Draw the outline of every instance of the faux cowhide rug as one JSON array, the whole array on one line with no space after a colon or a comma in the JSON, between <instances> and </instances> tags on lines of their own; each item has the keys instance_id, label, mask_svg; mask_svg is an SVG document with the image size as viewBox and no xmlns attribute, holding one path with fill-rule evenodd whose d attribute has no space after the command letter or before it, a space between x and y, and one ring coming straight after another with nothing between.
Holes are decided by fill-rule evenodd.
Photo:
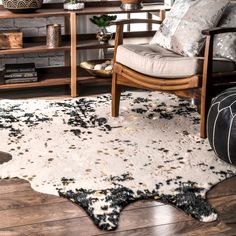
<instances>
[{"instance_id":1,"label":"faux cowhide rug","mask_svg":"<svg viewBox=\"0 0 236 236\"><path fill-rule=\"evenodd\" d=\"M28 180L34 189L40 192L62 196L67 198L84 208L99 228L109 230L117 228L120 212L127 204L136 200L150 198L174 205L199 220L207 222L215 220L217 216L214 210L205 199L206 193L212 186L223 180L236 174L236 168L225 163L216 157L210 147L207 140L202 140L199 136L199 116L194 108L188 103L173 96L154 92L136 92L132 93L125 93L121 101L121 115L117 118L112 118L110 114L111 106L111 95L105 95L94 98L81 98L65 100L0 100L0 151L9 152L14 157L10 161L0 165L0 178L17 177Z\"/></svg>"}]
</instances>

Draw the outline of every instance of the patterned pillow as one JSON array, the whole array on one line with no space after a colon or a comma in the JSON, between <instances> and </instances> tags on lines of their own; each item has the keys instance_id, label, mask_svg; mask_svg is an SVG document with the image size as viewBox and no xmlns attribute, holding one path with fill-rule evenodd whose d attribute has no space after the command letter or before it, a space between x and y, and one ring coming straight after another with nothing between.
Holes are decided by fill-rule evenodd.
<instances>
[{"instance_id":1,"label":"patterned pillow","mask_svg":"<svg viewBox=\"0 0 236 236\"><path fill-rule=\"evenodd\" d=\"M228 33L226 34L221 34L216 36L214 40L214 56L217 57L221 57L226 58L232 60L236 62L236 33ZM219 27L236 27L236 3L231 3L226 9L219 23Z\"/></svg>"},{"instance_id":2,"label":"patterned pillow","mask_svg":"<svg viewBox=\"0 0 236 236\"><path fill-rule=\"evenodd\" d=\"M176 0L171 10L168 15L163 22L151 41L150 44L158 44L163 47L180 54L191 57L198 56L205 42L205 38L200 31L211 28L217 25L223 13L229 2L229 0Z\"/></svg>"}]
</instances>

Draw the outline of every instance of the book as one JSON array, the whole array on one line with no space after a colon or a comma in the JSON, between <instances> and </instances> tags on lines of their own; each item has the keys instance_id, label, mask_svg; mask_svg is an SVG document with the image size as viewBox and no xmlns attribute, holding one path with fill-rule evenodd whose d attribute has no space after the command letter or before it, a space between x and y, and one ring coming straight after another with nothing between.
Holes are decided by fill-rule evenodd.
<instances>
[{"instance_id":1,"label":"book","mask_svg":"<svg viewBox=\"0 0 236 236\"><path fill-rule=\"evenodd\" d=\"M5 72L4 77L5 79L10 78L24 78L37 77L37 72L21 72L9 73L10 72L6 73Z\"/></svg>"},{"instance_id":2,"label":"book","mask_svg":"<svg viewBox=\"0 0 236 236\"><path fill-rule=\"evenodd\" d=\"M3 77L1 75L0 80L0 85L5 84Z\"/></svg>"},{"instance_id":3,"label":"book","mask_svg":"<svg viewBox=\"0 0 236 236\"><path fill-rule=\"evenodd\" d=\"M38 78L36 77L31 77L29 78L15 78L5 79L4 83L6 84L10 84L23 83L37 82L38 80Z\"/></svg>"},{"instance_id":4,"label":"book","mask_svg":"<svg viewBox=\"0 0 236 236\"><path fill-rule=\"evenodd\" d=\"M6 64L5 67L5 73L10 73L25 72L32 72L36 71L35 64L36 63L23 63L19 64Z\"/></svg>"}]
</instances>

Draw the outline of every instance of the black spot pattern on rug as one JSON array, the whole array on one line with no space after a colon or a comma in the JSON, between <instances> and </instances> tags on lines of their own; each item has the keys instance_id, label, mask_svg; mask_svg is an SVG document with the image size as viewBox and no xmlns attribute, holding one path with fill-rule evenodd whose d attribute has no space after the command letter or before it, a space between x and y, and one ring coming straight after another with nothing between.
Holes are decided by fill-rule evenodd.
<instances>
[{"instance_id":1,"label":"black spot pattern on rug","mask_svg":"<svg viewBox=\"0 0 236 236\"><path fill-rule=\"evenodd\" d=\"M106 230L113 230L117 228L119 221L119 217L120 213L124 207L133 202L139 200L152 199L160 201L164 203L171 204L178 208L182 210L193 217L199 220L203 217L207 217L215 213L214 209L211 206L202 196L202 192L204 192L204 189L196 187L196 183L190 182L184 183L180 181L181 177L177 177L176 179L168 180L166 181L178 181L180 187L175 189L175 194L171 195L159 194L158 190L160 185L164 185L162 183L156 184L156 189L153 189L151 193L148 189L143 191L139 191L135 192L130 189L125 187L120 184L116 184L115 188L97 191L89 189L77 189L76 192L71 191L63 192L59 191L59 195L68 199L85 209L88 214L93 220L96 225L101 229ZM94 203L100 200L101 202L101 198L104 204L100 206L102 211L105 212L102 214L94 214L94 209L93 207ZM116 179L124 179L124 175L118 177L117 175ZM100 195L100 199L97 198L96 195ZM107 210L110 213L106 213Z\"/></svg>"},{"instance_id":2,"label":"black spot pattern on rug","mask_svg":"<svg viewBox=\"0 0 236 236\"><path fill-rule=\"evenodd\" d=\"M216 213L206 199L206 192L215 184L236 174L236 169L216 158L206 140L202 140L199 136L199 117L195 108L188 102L171 95L159 93L141 92L139 93L125 93L121 98L120 118L110 118L111 95L104 95L93 98L72 99L61 101L13 101L3 102L0 109L0 134L3 139L1 149L12 154L12 160L0 165L0 178L16 177L28 180L35 190L50 194L57 194L68 199L83 208L93 220L98 227L105 230L115 230L118 225L120 213L125 206L137 200L152 199L173 205L198 220L207 222L214 221L217 217Z\"/></svg>"},{"instance_id":3,"label":"black spot pattern on rug","mask_svg":"<svg viewBox=\"0 0 236 236\"><path fill-rule=\"evenodd\" d=\"M75 104L69 104L62 102L51 104L51 106L59 106L64 108L64 112L70 117L67 123L69 125L74 128L70 129L70 132L79 137L83 134L91 134L91 132L86 130L97 127L102 131L106 132L110 131L112 127L111 128L109 124L107 124L107 119L104 117L98 117L95 113L94 115L95 111L94 106L97 101L93 100L88 101L88 100L82 98L75 102ZM102 103L108 101L110 97L108 96L99 96L100 100L99 103ZM83 131L80 131L82 127Z\"/></svg>"},{"instance_id":4,"label":"black spot pattern on rug","mask_svg":"<svg viewBox=\"0 0 236 236\"><path fill-rule=\"evenodd\" d=\"M16 140L20 139L25 135L22 133L22 129L15 129L13 126L14 123L18 123L20 121L29 127L37 126L39 123L46 122L50 121L51 119L43 114L37 115L36 115L32 113L24 113L24 112L25 111L20 108L20 105L14 105L9 109L4 108L0 108L1 119L0 122L0 129L7 129L11 132L9 132L9 137L12 137L11 142L15 142ZM12 114L19 112L19 111L24 114L18 117Z\"/></svg>"},{"instance_id":5,"label":"black spot pattern on rug","mask_svg":"<svg viewBox=\"0 0 236 236\"><path fill-rule=\"evenodd\" d=\"M207 217L215 213L214 209L211 206L202 196L204 189L195 187L195 183L191 182L183 183L179 180L183 177L177 176L177 179L169 179L165 181L168 186L172 181L179 184L180 187L175 189L175 195L158 194L158 189L163 183L156 184L156 188L151 192L147 189L143 191L134 192L130 189L123 186L118 182L120 182L132 179L126 172L120 176L110 176L109 180L113 182L115 188L101 190L97 191L90 189L76 189L76 192L70 190L66 192L62 192L59 188L59 195L68 199L82 207L93 220L96 225L101 229L106 230L112 230L116 229L118 225L120 212L129 204L138 200L151 199L159 200L164 203L169 203L182 210L193 217L199 220L203 217ZM74 110L71 114L70 124L76 127L80 126L84 128L93 127L98 124L104 131L112 129L107 123L106 118L99 118L95 116L89 116L89 112L95 112L88 102L82 99L78 103L81 111L76 114ZM196 107L192 107L190 102L179 99L179 104L168 107L166 103L162 103L150 114L146 116L148 119L152 119L155 113L159 114L159 118L170 120L176 115L183 116L188 116L197 111ZM141 114L145 114L149 112L148 103L152 101L151 99L138 97L139 98L134 99L133 104L140 104L146 108L133 108L132 111ZM104 205L100 206L105 213L97 215L94 212L93 204L99 200L96 196L96 194L103 195L102 201L104 201ZM75 135L79 135L82 132L78 129L73 129L72 131ZM193 118L193 124L198 124L200 120L197 118ZM62 178L63 185L65 185L72 180L63 181L66 179ZM130 97L130 93L124 97L121 99L126 99ZM161 148L158 150L162 150L165 152L169 152L165 148ZM184 135L188 135L188 131L183 131ZM167 111L172 107L171 111ZM106 213L107 210L111 213Z\"/></svg>"}]
</instances>

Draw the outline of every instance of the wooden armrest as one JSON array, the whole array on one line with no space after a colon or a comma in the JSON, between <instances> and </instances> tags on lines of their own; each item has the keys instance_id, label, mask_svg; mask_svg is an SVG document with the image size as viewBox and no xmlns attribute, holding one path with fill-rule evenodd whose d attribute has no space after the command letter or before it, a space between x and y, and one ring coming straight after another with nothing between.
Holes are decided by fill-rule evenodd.
<instances>
[{"instance_id":1,"label":"wooden armrest","mask_svg":"<svg viewBox=\"0 0 236 236\"><path fill-rule=\"evenodd\" d=\"M161 20L145 19L123 19L121 20L113 21L109 24L112 25L122 25L127 24L142 23L157 24L161 24L162 22Z\"/></svg>"},{"instance_id":2,"label":"wooden armrest","mask_svg":"<svg viewBox=\"0 0 236 236\"><path fill-rule=\"evenodd\" d=\"M214 36L218 34L234 32L236 32L236 28L234 27L221 27L223 28L217 27L219 28L216 28L204 30L202 32L203 35L206 35L206 40L204 58L203 73L202 78L201 99L202 104L201 107L201 113L203 114L209 107L210 102L209 99L209 95L211 92L209 88L210 88L212 82L213 70L213 54ZM204 130L204 127L202 125L201 130ZM202 124L205 124L205 119L204 121Z\"/></svg>"},{"instance_id":3,"label":"wooden armrest","mask_svg":"<svg viewBox=\"0 0 236 236\"><path fill-rule=\"evenodd\" d=\"M203 80L205 80L205 86L207 83L207 78L208 78L212 75L213 59L213 50L214 40L214 36L218 34L227 33L236 32L236 27L215 27L217 28L207 29L202 31L202 35L206 35L206 41L205 48L204 59Z\"/></svg>"},{"instance_id":4,"label":"wooden armrest","mask_svg":"<svg viewBox=\"0 0 236 236\"><path fill-rule=\"evenodd\" d=\"M225 33L236 32L236 28L234 27L218 27L216 28L203 30L202 33L204 35L211 36L217 34Z\"/></svg>"}]
</instances>

